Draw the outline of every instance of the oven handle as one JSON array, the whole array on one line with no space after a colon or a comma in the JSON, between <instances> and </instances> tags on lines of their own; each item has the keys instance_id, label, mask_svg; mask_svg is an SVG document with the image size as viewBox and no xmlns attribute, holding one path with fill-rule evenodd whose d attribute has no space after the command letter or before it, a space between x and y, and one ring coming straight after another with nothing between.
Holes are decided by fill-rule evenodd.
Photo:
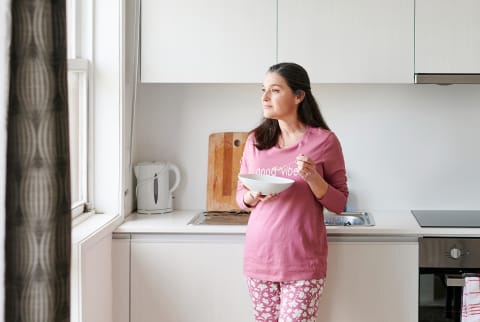
<instances>
[{"instance_id":1,"label":"oven handle","mask_svg":"<svg viewBox=\"0 0 480 322\"><path fill-rule=\"evenodd\" d=\"M463 275L445 275L445 283L447 287L464 287L465 285L465 280Z\"/></svg>"}]
</instances>

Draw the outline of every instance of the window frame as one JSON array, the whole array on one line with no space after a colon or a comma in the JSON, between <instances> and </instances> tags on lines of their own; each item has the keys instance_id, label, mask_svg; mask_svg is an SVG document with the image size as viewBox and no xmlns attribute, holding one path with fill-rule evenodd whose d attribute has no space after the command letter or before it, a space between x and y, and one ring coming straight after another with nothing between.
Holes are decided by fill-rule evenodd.
<instances>
[{"instance_id":1,"label":"window frame","mask_svg":"<svg viewBox=\"0 0 480 322\"><path fill-rule=\"evenodd\" d=\"M80 89L75 93L81 97L77 100L79 110L74 112L78 117L78 121L76 125L78 126L78 133L81 137L75 140L75 147L78 149L76 153L72 153L72 145L70 148L70 152L71 161L74 156L78 156L77 167L71 166L72 203L71 208L73 219L87 211L88 211L88 203L89 197L88 190L89 177L88 173L89 139L89 118L88 120L89 112L89 85L90 65L88 60L84 59L68 59L69 98L69 103L72 99L72 94L70 80L71 77L77 77ZM72 128L70 123L70 142L72 139L72 135L77 135L72 132ZM73 112L71 103L69 105L69 118ZM78 198L75 198L74 190L78 192ZM74 182L74 178L78 178L78 182ZM78 74L78 77L71 74Z\"/></svg>"},{"instance_id":2,"label":"window frame","mask_svg":"<svg viewBox=\"0 0 480 322\"><path fill-rule=\"evenodd\" d=\"M78 177L81 181L79 185L82 191L80 192L81 198L77 200L73 200L73 195L71 208L72 220L76 221L83 215L89 215L94 213L94 207L93 198L94 194L93 187L93 113L92 114L93 102L92 96L93 90L93 74L92 70L93 44L93 5L92 0L67 0L67 39L68 77L72 73L84 73L84 95L83 99L86 105L85 110L81 111L82 120L80 125L81 129L84 133L81 149L82 153L79 165ZM69 91L69 101L70 99L70 89Z\"/></svg>"}]
</instances>

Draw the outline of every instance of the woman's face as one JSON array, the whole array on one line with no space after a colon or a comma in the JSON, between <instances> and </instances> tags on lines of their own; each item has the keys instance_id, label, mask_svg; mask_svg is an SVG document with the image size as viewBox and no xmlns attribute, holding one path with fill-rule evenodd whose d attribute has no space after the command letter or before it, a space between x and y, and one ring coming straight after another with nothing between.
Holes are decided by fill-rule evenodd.
<instances>
[{"instance_id":1,"label":"woman's face","mask_svg":"<svg viewBox=\"0 0 480 322\"><path fill-rule=\"evenodd\" d=\"M275 72L268 72L265 77L262 89L263 93L262 97L263 113L265 118L281 120L293 119L297 119L297 111L299 103L303 100L303 95L295 94L282 76Z\"/></svg>"}]
</instances>

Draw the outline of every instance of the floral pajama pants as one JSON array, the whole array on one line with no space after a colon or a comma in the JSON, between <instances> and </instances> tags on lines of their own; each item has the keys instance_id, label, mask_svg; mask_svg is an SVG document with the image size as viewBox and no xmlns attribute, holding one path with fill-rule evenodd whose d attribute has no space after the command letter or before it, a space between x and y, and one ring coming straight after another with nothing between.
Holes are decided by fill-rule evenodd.
<instances>
[{"instance_id":1,"label":"floral pajama pants","mask_svg":"<svg viewBox=\"0 0 480 322\"><path fill-rule=\"evenodd\" d=\"M265 281L249 278L247 278L247 283L254 310L255 318L257 322L315 322L320 298L324 288L325 283L325 279L304 280L284 282L277 282Z\"/></svg>"}]
</instances>

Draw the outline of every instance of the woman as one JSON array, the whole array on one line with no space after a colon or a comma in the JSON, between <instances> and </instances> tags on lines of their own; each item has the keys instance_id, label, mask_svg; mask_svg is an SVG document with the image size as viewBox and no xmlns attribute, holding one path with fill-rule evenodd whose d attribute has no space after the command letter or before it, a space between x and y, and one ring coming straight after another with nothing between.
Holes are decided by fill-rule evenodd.
<instances>
[{"instance_id":1,"label":"woman","mask_svg":"<svg viewBox=\"0 0 480 322\"><path fill-rule=\"evenodd\" d=\"M256 321L315 321L320 297L324 287L326 274L327 242L326 230L323 220L323 207L340 214L345 208L348 194L344 161L341 146L335 134L330 131L321 114L317 103L312 94L308 74L301 66L293 63L281 63L270 67L264 79L262 100L264 121L249 134L242 157L240 172L272 175L290 178L295 181L291 187L276 195L261 195L257 192L249 190L239 183L237 190L237 202L241 208L252 208L247 228L244 258L244 272L246 276L250 295L253 303Z\"/></svg>"}]
</instances>

